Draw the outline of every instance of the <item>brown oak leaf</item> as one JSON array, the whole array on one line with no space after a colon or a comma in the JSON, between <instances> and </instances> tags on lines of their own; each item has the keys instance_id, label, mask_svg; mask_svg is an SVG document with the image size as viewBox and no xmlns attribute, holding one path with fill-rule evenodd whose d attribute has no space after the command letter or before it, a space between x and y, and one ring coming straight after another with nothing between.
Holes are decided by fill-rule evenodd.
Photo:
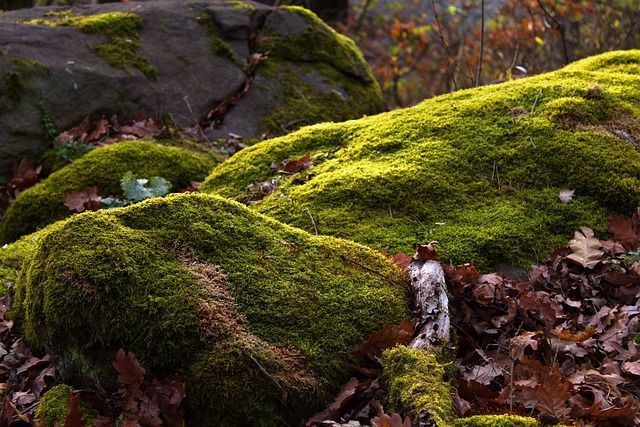
<instances>
[{"instance_id":1,"label":"brown oak leaf","mask_svg":"<svg viewBox=\"0 0 640 427\"><path fill-rule=\"evenodd\" d=\"M144 381L144 377L146 374L146 370L141 366L133 352L125 353L124 349L120 348L117 353L115 362L112 363L118 374L118 380L123 384L130 385L136 383L140 384Z\"/></svg>"},{"instance_id":2,"label":"brown oak leaf","mask_svg":"<svg viewBox=\"0 0 640 427\"><path fill-rule=\"evenodd\" d=\"M71 390L68 402L68 408L69 412L66 418L65 417L64 427L82 427L86 425L86 422L83 418L83 414L80 408L80 396L75 396Z\"/></svg>"},{"instance_id":3,"label":"brown oak leaf","mask_svg":"<svg viewBox=\"0 0 640 427\"><path fill-rule=\"evenodd\" d=\"M414 329L411 321L405 320L398 326L392 327L385 323L381 330L372 334L367 341L357 347L352 352L359 357L375 359L377 357L381 356L383 350L393 347L398 344L405 345L409 343L413 335Z\"/></svg>"},{"instance_id":4,"label":"brown oak leaf","mask_svg":"<svg viewBox=\"0 0 640 427\"><path fill-rule=\"evenodd\" d=\"M615 216L608 219L608 229L612 234L615 240L617 240L621 242L627 250L634 250L640 243L640 236L637 229L633 227L635 222L631 219L626 219L622 216Z\"/></svg>"},{"instance_id":5,"label":"brown oak leaf","mask_svg":"<svg viewBox=\"0 0 640 427\"><path fill-rule=\"evenodd\" d=\"M576 231L573 239L569 242L569 246L573 252L565 258L586 268L593 269L601 260L601 258L604 253L601 249L600 241L594 237L594 233L592 229L582 226L581 228L582 232Z\"/></svg>"},{"instance_id":6,"label":"brown oak leaf","mask_svg":"<svg viewBox=\"0 0 640 427\"><path fill-rule=\"evenodd\" d=\"M282 169L278 171L279 173L292 174L297 173L309 168L313 167L313 163L310 159L310 152L306 152L308 153L300 159L294 160L285 161Z\"/></svg>"},{"instance_id":7,"label":"brown oak leaf","mask_svg":"<svg viewBox=\"0 0 640 427\"><path fill-rule=\"evenodd\" d=\"M63 203L69 210L78 212L78 214L87 210L95 211L101 208L100 202L101 198L97 193L97 187L95 186L88 191L75 191L66 194Z\"/></svg>"}]
</instances>

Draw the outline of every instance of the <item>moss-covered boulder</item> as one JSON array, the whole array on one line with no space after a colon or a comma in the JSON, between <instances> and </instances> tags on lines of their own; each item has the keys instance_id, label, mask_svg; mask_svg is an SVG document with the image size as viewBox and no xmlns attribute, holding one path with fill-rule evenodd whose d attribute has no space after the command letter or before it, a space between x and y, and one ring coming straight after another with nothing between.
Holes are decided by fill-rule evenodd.
<instances>
[{"instance_id":1,"label":"moss-covered boulder","mask_svg":"<svg viewBox=\"0 0 640 427\"><path fill-rule=\"evenodd\" d=\"M68 193L76 191L88 191L95 186L102 197L115 196L123 196L120 182L126 172L131 171L138 178L148 179L158 175L171 183L171 192L189 187L191 181L202 181L216 164L217 158L182 148L160 145L154 142L141 140L115 144L92 151L73 163L54 173L39 184L21 193L9 207L0 220L0 242L8 243L49 224L74 214L64 203L64 198Z\"/></svg>"},{"instance_id":2,"label":"moss-covered boulder","mask_svg":"<svg viewBox=\"0 0 640 427\"><path fill-rule=\"evenodd\" d=\"M612 52L577 62L559 71L506 83L457 92L427 100L417 106L345 123L315 125L281 138L265 141L246 149L213 171L200 190L240 199L253 198L277 189L253 207L285 223L313 231L312 216L319 233L342 237L391 252L411 251L415 242L440 241L440 258L458 263L474 260L481 268L504 262L519 266L545 257L550 250L567 242L579 225L590 225L599 236L605 234L607 215L633 213L640 200L640 51ZM278 174L284 159L296 160L308 153L315 166L296 174ZM576 191L569 202L560 201L559 192L564 188ZM249 186L270 180L268 186Z\"/></svg>"},{"instance_id":3,"label":"moss-covered boulder","mask_svg":"<svg viewBox=\"0 0 640 427\"><path fill-rule=\"evenodd\" d=\"M30 8L0 14L0 186L11 171L12 164L24 158L34 161L51 145L42 124L44 120L61 131L77 125L87 116L97 119L117 115L121 124L131 120L142 110L148 115L154 114L182 127L201 130L211 140L238 135L249 138L260 138L264 134L277 135L320 121L342 121L380 112L381 92L355 43L334 31L306 9L295 7L274 7L248 1L222 0L198 1L157 1L125 3Z\"/></svg>"},{"instance_id":4,"label":"moss-covered boulder","mask_svg":"<svg viewBox=\"0 0 640 427\"><path fill-rule=\"evenodd\" d=\"M39 232L38 245L25 262L16 286L14 318L24 332L29 346L56 355L64 378L70 382L98 374L105 385L115 377L111 364L119 347L135 352L143 366L158 375L176 372L186 374L188 402L187 426L274 426L283 421L291 423L308 416L326 404L351 373L352 349L385 323L398 323L409 314L402 274L386 257L361 245L330 237L312 235L254 212L239 203L215 196L196 194L174 194L166 197L150 199L125 208L83 213L53 224Z\"/></svg>"}]
</instances>

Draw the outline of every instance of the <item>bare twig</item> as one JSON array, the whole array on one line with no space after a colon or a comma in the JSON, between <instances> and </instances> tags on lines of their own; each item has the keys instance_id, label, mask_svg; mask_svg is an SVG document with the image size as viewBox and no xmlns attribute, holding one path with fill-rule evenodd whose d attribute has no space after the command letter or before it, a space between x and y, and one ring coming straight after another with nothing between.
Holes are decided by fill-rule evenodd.
<instances>
[{"instance_id":1,"label":"bare twig","mask_svg":"<svg viewBox=\"0 0 640 427\"><path fill-rule=\"evenodd\" d=\"M319 234L318 231L316 224L316 223L313 216L308 207L305 208L311 220L315 233L315 235L317 235Z\"/></svg>"},{"instance_id":2,"label":"bare twig","mask_svg":"<svg viewBox=\"0 0 640 427\"><path fill-rule=\"evenodd\" d=\"M484 46L485 20L485 1L481 0L481 35L480 42L479 59L476 77L475 86L477 87L481 85L482 79L483 55Z\"/></svg>"},{"instance_id":3,"label":"bare twig","mask_svg":"<svg viewBox=\"0 0 640 427\"><path fill-rule=\"evenodd\" d=\"M403 286L400 282L394 280L387 277L383 275L378 271L370 268L364 265L341 254L340 257L343 261L346 261L354 264L368 271L377 275L386 281L392 284L396 285Z\"/></svg>"},{"instance_id":4,"label":"bare twig","mask_svg":"<svg viewBox=\"0 0 640 427\"><path fill-rule=\"evenodd\" d=\"M458 89L456 79L455 80L456 73L456 69L457 65L456 61L451 54L448 43L446 42L437 10L435 3L435 0L431 0L432 9L433 11L435 20L438 27L438 34L442 44L445 49L445 52L447 56L447 61L449 66L449 70L452 81L454 87L454 91Z\"/></svg>"},{"instance_id":5,"label":"bare twig","mask_svg":"<svg viewBox=\"0 0 640 427\"><path fill-rule=\"evenodd\" d=\"M243 349L242 351L244 355L250 359L257 367L263 375L273 383L277 388L283 392L285 392L285 391L283 387L272 375L268 373L264 367L250 354L245 350Z\"/></svg>"},{"instance_id":6,"label":"bare twig","mask_svg":"<svg viewBox=\"0 0 640 427\"><path fill-rule=\"evenodd\" d=\"M543 89L541 88L537 95L535 99L532 107L530 113L531 114L533 113L535 108L542 93Z\"/></svg>"}]
</instances>

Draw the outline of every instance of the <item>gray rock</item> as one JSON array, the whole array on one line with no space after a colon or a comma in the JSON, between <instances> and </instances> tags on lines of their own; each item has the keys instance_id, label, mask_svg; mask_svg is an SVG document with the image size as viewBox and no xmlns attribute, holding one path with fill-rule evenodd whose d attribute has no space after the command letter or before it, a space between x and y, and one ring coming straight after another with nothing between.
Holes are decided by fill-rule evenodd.
<instances>
[{"instance_id":1,"label":"gray rock","mask_svg":"<svg viewBox=\"0 0 640 427\"><path fill-rule=\"evenodd\" d=\"M275 136L318 121L341 121L379 112L381 106L380 91L355 44L336 33L311 14L301 9L277 8L256 3L215 0L181 2L155 1L76 6L72 9L73 16L100 15L116 12L133 13L141 18L142 26L131 35L122 36L113 25L90 33L76 26L33 25L23 22L37 19L50 21L65 19L50 13L69 10L61 7L43 7L0 13L0 182L9 175L13 164L23 158L35 161L51 144L44 132L43 119L49 118L60 131L76 126L87 114L94 119L115 114L125 123L142 110L150 117L169 115L181 126L187 128L199 123L205 125L205 134L211 138L228 138L230 133L247 137ZM268 59L257 67L251 86L238 102L231 105L221 122L208 128L207 112L242 90L248 77L244 65L253 52L268 52ZM121 63L97 51L100 45L127 47L129 54Z\"/></svg>"}]
</instances>

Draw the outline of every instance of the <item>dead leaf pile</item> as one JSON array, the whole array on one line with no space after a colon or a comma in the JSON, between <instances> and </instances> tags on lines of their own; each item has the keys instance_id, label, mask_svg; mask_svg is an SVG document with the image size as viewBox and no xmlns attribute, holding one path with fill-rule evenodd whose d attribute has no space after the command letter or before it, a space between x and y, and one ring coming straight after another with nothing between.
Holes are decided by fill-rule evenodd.
<instances>
[{"instance_id":1,"label":"dead leaf pile","mask_svg":"<svg viewBox=\"0 0 640 427\"><path fill-rule=\"evenodd\" d=\"M143 138L151 138L159 136L165 128L165 125L159 120L148 118L141 110L132 122L126 125L120 125L117 115L113 115L108 120L103 117L97 121L93 121L89 116L85 117L80 124L72 128L61 133L56 139L53 146L62 147L65 143L82 144L100 146L109 145L118 142Z\"/></svg>"},{"instance_id":2,"label":"dead leaf pile","mask_svg":"<svg viewBox=\"0 0 640 427\"><path fill-rule=\"evenodd\" d=\"M453 298L450 305L453 309L452 323L456 326L458 338L458 406L461 415L492 413L513 413L530 414L532 410L543 420L566 423L582 422L600 425L640 426L640 352L635 340L640 328L640 267L637 249L640 239L637 217L628 220L617 216L609 221L609 230L615 240L598 240L591 229L583 227L568 244L568 248L560 248L550 256L548 265L534 265L526 278L511 280L495 274L482 275L472 265L446 266L447 279Z\"/></svg>"}]
</instances>

